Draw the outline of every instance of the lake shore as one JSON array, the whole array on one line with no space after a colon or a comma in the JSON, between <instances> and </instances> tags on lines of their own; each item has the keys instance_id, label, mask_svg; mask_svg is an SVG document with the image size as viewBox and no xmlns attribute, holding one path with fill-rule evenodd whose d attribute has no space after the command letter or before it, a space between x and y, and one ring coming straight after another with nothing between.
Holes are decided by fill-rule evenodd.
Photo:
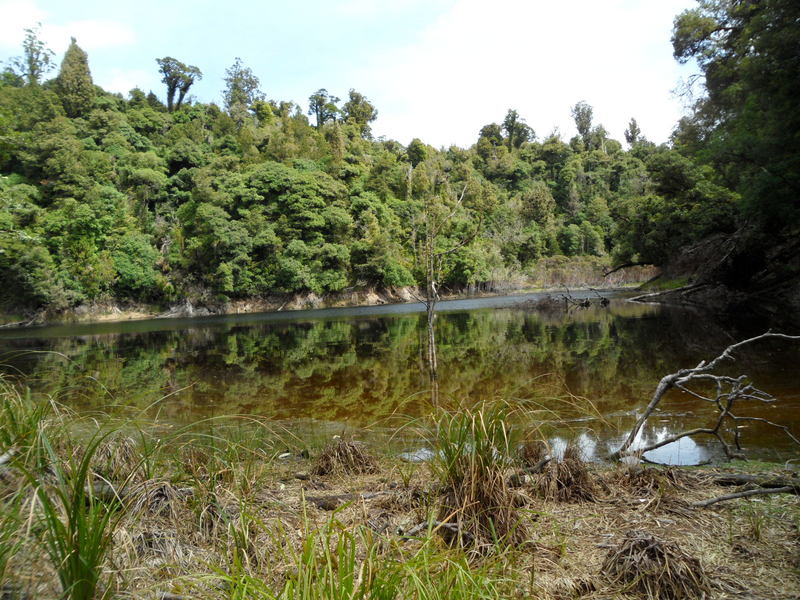
<instances>
[{"instance_id":1,"label":"lake shore","mask_svg":"<svg viewBox=\"0 0 800 600\"><path fill-rule=\"evenodd\" d=\"M59 596L59 549L43 550L62 531L47 524L47 497L59 497L71 514L108 515L105 523L94 522L103 550L84 566L97 576L97 587L108 594L151 598L327 598L345 586L364 599L390 583L390 597L494 598L639 597L651 585L654 598L775 597L800 591L797 526L800 521L800 501L795 494L772 494L702 506L698 503L732 492L722 481L733 472L766 479L797 480L797 470L786 465L738 462L700 469L585 463L574 449L552 456L533 431L512 433L495 412L438 413L428 422L434 451L428 462L410 462L354 439L334 438L311 448L298 439L277 435L265 421L217 420L209 431L99 420L93 423L64 414L32 414L17 406L19 422L38 421L40 433L3 465L2 490L6 508L18 501L19 519L4 518L0 534L15 541L5 564L4 591L40 598ZM63 550L81 555L89 550L79 541ZM36 467L37 448L46 450L44 467ZM53 504L56 521L61 510Z\"/></svg>"}]
</instances>

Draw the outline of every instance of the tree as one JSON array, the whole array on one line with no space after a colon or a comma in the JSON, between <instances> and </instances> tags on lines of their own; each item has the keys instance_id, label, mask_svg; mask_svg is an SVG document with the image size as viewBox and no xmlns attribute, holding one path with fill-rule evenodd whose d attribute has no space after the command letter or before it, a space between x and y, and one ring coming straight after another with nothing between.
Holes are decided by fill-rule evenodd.
<instances>
[{"instance_id":1,"label":"tree","mask_svg":"<svg viewBox=\"0 0 800 600\"><path fill-rule=\"evenodd\" d=\"M369 123L373 122L378 117L378 111L368 100L365 96L351 88L349 92L349 99L342 108L343 113L346 121L359 126L362 137L368 138L371 137L371 130Z\"/></svg>"},{"instance_id":2,"label":"tree","mask_svg":"<svg viewBox=\"0 0 800 600\"><path fill-rule=\"evenodd\" d=\"M509 109L502 125L503 129L506 134L506 139L509 151L514 148L518 148L525 142L533 138L533 131L519 116L516 110Z\"/></svg>"},{"instance_id":3,"label":"tree","mask_svg":"<svg viewBox=\"0 0 800 600\"><path fill-rule=\"evenodd\" d=\"M424 295L420 300L426 307L428 336L427 359L432 387L432 399L435 404L438 400L437 359L435 333L436 305L439 299L439 287L442 281L444 260L473 242L481 228L486 207L483 190L476 181L460 184L461 189L452 186L446 173L434 158L420 164L409 174L409 195L421 201L416 252L422 270L425 284ZM465 229L463 218L471 213L477 218L470 219Z\"/></svg>"},{"instance_id":4,"label":"tree","mask_svg":"<svg viewBox=\"0 0 800 600\"><path fill-rule=\"evenodd\" d=\"M479 138L485 139L494 146L498 146L502 144L503 138L502 130L501 126L496 123L491 123L482 127L479 133Z\"/></svg>"},{"instance_id":5,"label":"tree","mask_svg":"<svg viewBox=\"0 0 800 600\"><path fill-rule=\"evenodd\" d=\"M690 145L700 159L711 163L722 173L726 183L741 192L749 217L761 219L765 225L782 227L800 222L800 113L797 109L797 99L800 94L800 3L793 0L741 0L737 1L701 0L697 8L685 11L676 18L672 40L675 59L682 63L695 59L703 74L706 95L697 102L692 120L684 123L676 136L676 144L685 149L688 125L695 143Z\"/></svg>"},{"instance_id":6,"label":"tree","mask_svg":"<svg viewBox=\"0 0 800 600\"><path fill-rule=\"evenodd\" d=\"M308 115L313 115L316 119L316 128L318 129L327 122L336 120L336 115L340 113L337 103L341 100L339 98L329 94L326 89L322 88L309 97L309 106Z\"/></svg>"},{"instance_id":7,"label":"tree","mask_svg":"<svg viewBox=\"0 0 800 600\"><path fill-rule=\"evenodd\" d=\"M584 101L579 101L571 110L571 114L575 122L578 133L581 137L586 145L588 145L591 130L593 114L593 108Z\"/></svg>"},{"instance_id":8,"label":"tree","mask_svg":"<svg viewBox=\"0 0 800 600\"><path fill-rule=\"evenodd\" d=\"M56 91L60 98L66 114L72 118L81 116L87 113L92 106L95 96L95 90L88 64L88 58L86 52L79 47L74 36L62 62L59 74L56 79Z\"/></svg>"},{"instance_id":9,"label":"tree","mask_svg":"<svg viewBox=\"0 0 800 600\"><path fill-rule=\"evenodd\" d=\"M428 155L427 146L418 138L413 138L409 144L406 150L407 155L412 167L415 167L422 162L424 162Z\"/></svg>"},{"instance_id":10,"label":"tree","mask_svg":"<svg viewBox=\"0 0 800 600\"><path fill-rule=\"evenodd\" d=\"M226 110L230 113L234 111L236 107L243 107L248 110L256 100L263 100L264 94L259 91L260 83L259 79L255 76L250 68L243 66L241 59L237 57L233 65L226 70L226 76L224 80L226 83L226 88L224 92L224 105Z\"/></svg>"},{"instance_id":11,"label":"tree","mask_svg":"<svg viewBox=\"0 0 800 600\"><path fill-rule=\"evenodd\" d=\"M167 87L167 109L169 113L180 108L190 88L195 81L202 79L202 72L195 66L187 65L171 57L165 57L155 60L159 66L159 72L163 74L162 81ZM177 102L175 98L176 94L178 95Z\"/></svg>"},{"instance_id":12,"label":"tree","mask_svg":"<svg viewBox=\"0 0 800 600\"><path fill-rule=\"evenodd\" d=\"M635 119L636 118L631 118L629 124L624 133L625 138L630 147L633 147L639 140L641 135L641 131Z\"/></svg>"},{"instance_id":13,"label":"tree","mask_svg":"<svg viewBox=\"0 0 800 600\"><path fill-rule=\"evenodd\" d=\"M28 85L38 85L43 75L54 68L54 54L39 37L41 29L41 23L35 27L25 29L26 34L23 43L23 56L10 59L10 67L15 73L26 81Z\"/></svg>"}]
</instances>

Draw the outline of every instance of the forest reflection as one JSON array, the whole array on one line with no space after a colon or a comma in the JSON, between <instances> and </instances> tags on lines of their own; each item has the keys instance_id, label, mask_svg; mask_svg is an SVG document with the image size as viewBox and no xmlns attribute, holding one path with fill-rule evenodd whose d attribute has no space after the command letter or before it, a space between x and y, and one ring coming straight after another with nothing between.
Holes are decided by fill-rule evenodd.
<instances>
[{"instance_id":1,"label":"forest reflection","mask_svg":"<svg viewBox=\"0 0 800 600\"><path fill-rule=\"evenodd\" d=\"M111 410L114 405L152 409L168 420L183 423L221 414L255 414L281 420L318 420L358 427L390 424L392 416L414 417L430 413L425 356L425 315L413 314L304 320L301 313L295 321L197 324L183 329L111 333L2 340L7 370L24 373L38 390L50 393L79 410ZM441 313L437 321L440 401L448 408L497 398L533 408L548 423L555 421L553 436L570 424L571 437L580 436L589 428L606 440L630 422L632 409L645 403L661 376L712 357L738 337L765 331L754 321L720 323L689 311L614 300L610 306L569 311L508 308ZM780 397L789 411L786 422L796 428L800 403L799 385L794 371L799 352L787 343L749 349L739 357L739 364L765 388ZM707 410L688 398L675 396L646 435L653 436L697 421L697 414ZM755 443L770 433L755 431Z\"/></svg>"}]
</instances>

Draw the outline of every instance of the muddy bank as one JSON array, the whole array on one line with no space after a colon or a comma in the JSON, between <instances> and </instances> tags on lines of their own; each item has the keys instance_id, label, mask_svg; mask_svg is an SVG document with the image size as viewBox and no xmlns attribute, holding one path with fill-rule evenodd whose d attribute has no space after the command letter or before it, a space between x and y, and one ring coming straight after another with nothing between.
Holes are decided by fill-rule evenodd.
<instances>
[{"instance_id":1,"label":"muddy bank","mask_svg":"<svg viewBox=\"0 0 800 600\"><path fill-rule=\"evenodd\" d=\"M342 292L319 295L312 292L300 294L283 294L229 301L219 301L201 291L170 305L144 304L122 304L111 302L99 302L88 305L81 305L65 311L43 311L33 314L20 316L6 315L0 317L0 327L19 327L71 323L109 322L161 318L174 318L347 307L370 306L415 302L419 301L419 291L413 287L350 289ZM658 271L653 267L634 267L616 272L606 277L607 262L596 257L567 258L563 257L549 257L540 260L530 272L516 276L508 276L461 288L445 288L441 290L442 299L453 299L502 295L525 291L558 291L593 288L606 289L637 285L652 278Z\"/></svg>"}]
</instances>

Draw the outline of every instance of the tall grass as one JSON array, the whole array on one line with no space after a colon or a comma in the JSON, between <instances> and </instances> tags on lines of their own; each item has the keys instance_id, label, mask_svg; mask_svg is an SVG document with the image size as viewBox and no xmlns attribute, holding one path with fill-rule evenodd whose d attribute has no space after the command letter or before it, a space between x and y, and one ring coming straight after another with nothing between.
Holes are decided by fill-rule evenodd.
<instances>
[{"instance_id":1,"label":"tall grass","mask_svg":"<svg viewBox=\"0 0 800 600\"><path fill-rule=\"evenodd\" d=\"M437 420L434 444L436 450L432 466L441 484L443 499L439 515L440 520L453 522L457 525L456 539L460 544L470 540L488 546L503 542L517 542L523 539L524 533L508 482L508 473L515 447L509 420L509 412L505 405L491 405L483 404L474 409L464 409L454 413L445 413Z\"/></svg>"}]
</instances>

